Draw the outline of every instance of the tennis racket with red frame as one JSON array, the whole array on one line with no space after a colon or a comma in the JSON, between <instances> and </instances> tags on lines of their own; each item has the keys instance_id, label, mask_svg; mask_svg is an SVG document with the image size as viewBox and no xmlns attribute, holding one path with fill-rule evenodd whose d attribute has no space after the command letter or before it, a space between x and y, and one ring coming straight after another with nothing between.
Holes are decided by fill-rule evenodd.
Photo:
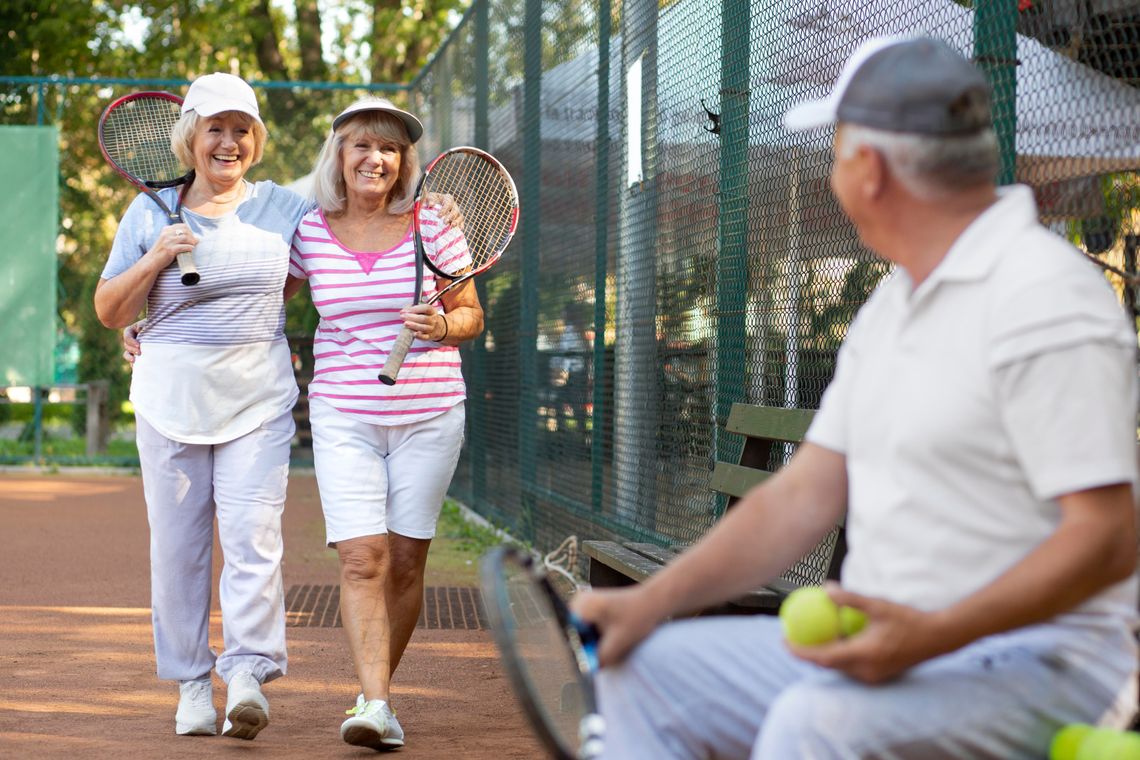
<instances>
[{"instance_id":1,"label":"tennis racket with red frame","mask_svg":"<svg viewBox=\"0 0 1140 760\"><path fill-rule=\"evenodd\" d=\"M427 166L417 186L413 215L413 224L416 264L415 304L422 302L423 268L425 264L438 276L450 281L426 302L435 303L445 294L468 280L485 272L499 260L514 234L518 221L519 207L517 191L510 175L498 160L484 151L471 147L456 147L441 154ZM425 251L422 213L429 205L425 198L449 195L463 220L462 227L443 231L442 235L459 235L445 245L433 246L432 256ZM405 326L394 343L378 379L386 385L394 385L414 337L414 332Z\"/></svg>"},{"instance_id":2,"label":"tennis racket with red frame","mask_svg":"<svg viewBox=\"0 0 1140 760\"><path fill-rule=\"evenodd\" d=\"M181 115L182 99L172 93L147 91L124 96L111 103L101 116L98 127L98 136L101 152L112 167L155 202L166 215L170 225L182 222L181 210L182 198L193 177L193 171L185 171L171 149L170 138L173 127ZM198 284L200 277L190 251L177 255L181 283L188 286ZM157 190L182 185L174 211L160 198Z\"/></svg>"}]
</instances>

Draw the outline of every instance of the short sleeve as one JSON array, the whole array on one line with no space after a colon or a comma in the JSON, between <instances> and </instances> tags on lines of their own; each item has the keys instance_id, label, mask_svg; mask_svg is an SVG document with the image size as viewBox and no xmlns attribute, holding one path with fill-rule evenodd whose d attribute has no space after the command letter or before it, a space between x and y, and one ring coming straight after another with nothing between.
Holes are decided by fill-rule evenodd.
<instances>
[{"instance_id":1,"label":"short sleeve","mask_svg":"<svg viewBox=\"0 0 1140 760\"><path fill-rule=\"evenodd\" d=\"M308 279L308 273L304 263L300 249L301 242L299 234L295 233L291 244L288 274L293 277L299 279Z\"/></svg>"},{"instance_id":2,"label":"short sleeve","mask_svg":"<svg viewBox=\"0 0 1140 760\"><path fill-rule=\"evenodd\" d=\"M305 246L305 242L301 234L302 229L301 222L310 216L306 213L298 222L291 242L288 274L295 278L304 280L309 278L309 275L303 253Z\"/></svg>"},{"instance_id":3,"label":"short sleeve","mask_svg":"<svg viewBox=\"0 0 1140 760\"><path fill-rule=\"evenodd\" d=\"M166 223L166 216L149 197L140 193L129 206L119 223L107 262L101 275L102 279L110 279L124 272L140 260L151 246ZM161 191L164 194L172 191Z\"/></svg>"},{"instance_id":4,"label":"short sleeve","mask_svg":"<svg viewBox=\"0 0 1140 760\"><path fill-rule=\"evenodd\" d=\"M287 188L274 184L273 192L274 203L288 220L292 227L296 228L300 223L302 219L314 206L312 201Z\"/></svg>"},{"instance_id":5,"label":"short sleeve","mask_svg":"<svg viewBox=\"0 0 1140 760\"><path fill-rule=\"evenodd\" d=\"M1095 487L1137 481L1136 417L1137 402L1136 349L1111 340L1085 340L1004 363L994 371L1000 418L1036 498L1047 499Z\"/></svg>"}]
</instances>

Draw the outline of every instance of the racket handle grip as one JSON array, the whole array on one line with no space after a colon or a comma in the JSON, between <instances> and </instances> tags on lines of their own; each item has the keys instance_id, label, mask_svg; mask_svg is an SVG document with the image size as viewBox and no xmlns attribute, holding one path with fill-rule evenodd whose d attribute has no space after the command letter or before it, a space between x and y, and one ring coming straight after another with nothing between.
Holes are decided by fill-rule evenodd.
<instances>
[{"instance_id":1,"label":"racket handle grip","mask_svg":"<svg viewBox=\"0 0 1140 760\"><path fill-rule=\"evenodd\" d=\"M390 352L378 379L383 383L390 386L395 384L399 372L414 339L414 332L409 328L405 326L401 331Z\"/></svg>"},{"instance_id":2,"label":"racket handle grip","mask_svg":"<svg viewBox=\"0 0 1140 760\"><path fill-rule=\"evenodd\" d=\"M177 255L177 261L181 274L181 283L185 286L189 286L197 284L200 280L200 276L193 259L192 252L188 251Z\"/></svg>"}]
</instances>

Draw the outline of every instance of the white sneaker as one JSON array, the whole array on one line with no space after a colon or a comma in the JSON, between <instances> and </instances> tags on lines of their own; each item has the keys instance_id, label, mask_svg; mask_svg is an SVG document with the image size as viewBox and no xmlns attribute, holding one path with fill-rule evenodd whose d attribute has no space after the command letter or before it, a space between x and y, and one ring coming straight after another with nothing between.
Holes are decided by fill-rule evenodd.
<instances>
[{"instance_id":1,"label":"white sneaker","mask_svg":"<svg viewBox=\"0 0 1140 760\"><path fill-rule=\"evenodd\" d=\"M269 704L261 692L260 683L248 670L234 675L229 682L227 698L226 717L223 727L223 735L241 739L252 740L269 722Z\"/></svg>"},{"instance_id":2,"label":"white sneaker","mask_svg":"<svg viewBox=\"0 0 1140 760\"><path fill-rule=\"evenodd\" d=\"M213 703L213 693L211 679L208 677L200 680L184 681L179 683L180 697L176 715L176 734L181 735L217 735L217 713Z\"/></svg>"},{"instance_id":3,"label":"white sneaker","mask_svg":"<svg viewBox=\"0 0 1140 760\"><path fill-rule=\"evenodd\" d=\"M343 722L340 732L343 740L348 744L367 747L377 750L390 750L405 746L404 733L396 718L395 713L384 700L365 700L362 694L358 696L356 707L345 712L351 716Z\"/></svg>"}]
</instances>

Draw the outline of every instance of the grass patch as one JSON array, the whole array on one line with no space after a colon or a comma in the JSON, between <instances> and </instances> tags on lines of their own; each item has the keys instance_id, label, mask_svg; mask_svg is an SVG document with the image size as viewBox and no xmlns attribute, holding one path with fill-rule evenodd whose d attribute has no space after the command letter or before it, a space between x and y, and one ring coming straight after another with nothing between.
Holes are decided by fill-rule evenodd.
<instances>
[{"instance_id":1,"label":"grass patch","mask_svg":"<svg viewBox=\"0 0 1140 760\"><path fill-rule=\"evenodd\" d=\"M450 498L444 502L437 528L436 536L430 548L425 577L428 586L474 586L478 584L478 563L483 554L503 541L493 530L465 519L459 505Z\"/></svg>"}]
</instances>

